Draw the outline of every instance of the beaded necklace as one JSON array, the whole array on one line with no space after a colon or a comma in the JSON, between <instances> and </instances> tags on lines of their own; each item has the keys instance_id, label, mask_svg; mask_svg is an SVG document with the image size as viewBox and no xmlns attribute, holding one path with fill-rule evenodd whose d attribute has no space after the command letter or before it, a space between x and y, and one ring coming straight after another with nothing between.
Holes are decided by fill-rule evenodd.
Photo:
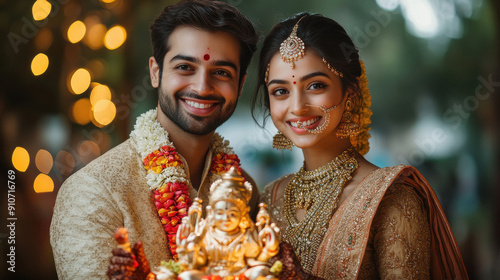
<instances>
[{"instance_id":1,"label":"beaded necklace","mask_svg":"<svg viewBox=\"0 0 500 280\"><path fill-rule=\"evenodd\" d=\"M284 211L285 218L288 225L285 229L282 236L284 240L292 245L296 254L299 258L303 267L306 272L311 272L314 262L316 258L317 250L328 228L328 224L335 210L337 209L339 200L343 190L348 181L352 179L351 175L358 166L358 163L354 157L354 148L350 147L337 157L327 164L317 169L309 171L305 170L304 166L296 173L285 188ZM296 209L306 209L305 217L299 222L296 217Z\"/></svg>"}]
</instances>

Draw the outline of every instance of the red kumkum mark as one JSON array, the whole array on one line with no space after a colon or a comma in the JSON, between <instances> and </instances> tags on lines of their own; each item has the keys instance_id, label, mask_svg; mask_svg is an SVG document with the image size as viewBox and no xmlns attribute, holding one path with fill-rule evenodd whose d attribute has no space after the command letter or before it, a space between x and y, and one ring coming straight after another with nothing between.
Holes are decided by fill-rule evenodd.
<instances>
[{"instance_id":1,"label":"red kumkum mark","mask_svg":"<svg viewBox=\"0 0 500 280\"><path fill-rule=\"evenodd\" d=\"M203 57L204 60L207 61L210 59L210 55L209 54L205 54Z\"/></svg>"},{"instance_id":2,"label":"red kumkum mark","mask_svg":"<svg viewBox=\"0 0 500 280\"><path fill-rule=\"evenodd\" d=\"M293 81L293 84L296 84L296 81Z\"/></svg>"}]
</instances>

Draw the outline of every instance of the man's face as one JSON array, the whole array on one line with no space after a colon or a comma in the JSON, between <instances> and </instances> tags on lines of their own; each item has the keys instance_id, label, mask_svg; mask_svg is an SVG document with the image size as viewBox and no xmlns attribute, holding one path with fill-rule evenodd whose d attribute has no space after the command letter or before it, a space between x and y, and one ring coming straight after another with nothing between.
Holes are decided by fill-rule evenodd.
<instances>
[{"instance_id":1,"label":"man's face","mask_svg":"<svg viewBox=\"0 0 500 280\"><path fill-rule=\"evenodd\" d=\"M228 33L220 32L213 33L189 27L178 27L172 33L168 41L169 50L165 55L161 80L158 68L154 59L150 59L150 67L153 86L158 87L159 101L160 108L165 115L182 130L195 135L205 135L211 133L231 116L236 106L240 91L239 83L240 67L240 45L237 39Z\"/></svg>"}]
</instances>

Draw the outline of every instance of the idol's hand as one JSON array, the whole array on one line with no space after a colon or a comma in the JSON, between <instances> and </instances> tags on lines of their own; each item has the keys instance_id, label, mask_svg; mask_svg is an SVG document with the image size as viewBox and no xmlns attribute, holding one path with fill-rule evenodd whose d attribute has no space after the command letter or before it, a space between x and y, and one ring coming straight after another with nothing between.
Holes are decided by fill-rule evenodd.
<instances>
[{"instance_id":1,"label":"idol's hand","mask_svg":"<svg viewBox=\"0 0 500 280\"><path fill-rule=\"evenodd\" d=\"M258 261L267 262L269 259L277 254L279 250L279 237L278 239L279 230L277 226L273 223L270 225L266 225L259 233L259 237L263 245L263 249L261 253L257 259Z\"/></svg>"}]
</instances>

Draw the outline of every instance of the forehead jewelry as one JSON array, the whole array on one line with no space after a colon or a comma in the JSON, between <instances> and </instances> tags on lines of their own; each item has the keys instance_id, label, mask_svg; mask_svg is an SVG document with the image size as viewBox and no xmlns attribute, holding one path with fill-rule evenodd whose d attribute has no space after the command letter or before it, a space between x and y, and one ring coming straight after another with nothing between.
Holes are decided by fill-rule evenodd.
<instances>
[{"instance_id":1,"label":"forehead jewelry","mask_svg":"<svg viewBox=\"0 0 500 280\"><path fill-rule=\"evenodd\" d=\"M323 63L328 67L328 69L336 75L342 78L343 77L343 73L339 72L336 68L330 65L325 58L322 58Z\"/></svg>"},{"instance_id":2,"label":"forehead jewelry","mask_svg":"<svg viewBox=\"0 0 500 280\"><path fill-rule=\"evenodd\" d=\"M282 60L286 63L290 63L292 70L295 66L294 61L301 59L305 54L305 46L303 40L297 36L297 31L299 22L305 17L301 17L297 22L293 28L292 32L288 38L281 43L280 49L280 53Z\"/></svg>"}]
</instances>

